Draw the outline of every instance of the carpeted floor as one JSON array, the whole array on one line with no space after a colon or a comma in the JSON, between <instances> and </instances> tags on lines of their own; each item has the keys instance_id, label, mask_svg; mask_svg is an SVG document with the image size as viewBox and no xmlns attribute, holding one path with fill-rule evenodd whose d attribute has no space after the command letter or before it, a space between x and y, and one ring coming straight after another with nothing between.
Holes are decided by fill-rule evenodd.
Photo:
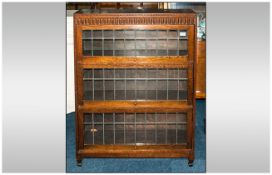
<instances>
[{"instance_id":1,"label":"carpeted floor","mask_svg":"<svg viewBox=\"0 0 272 175\"><path fill-rule=\"evenodd\" d=\"M66 123L66 168L67 172L74 172L81 173L79 172L106 173L166 173L177 173L184 172L188 173L195 172L203 173L206 169L206 136L204 132L204 127L205 105L205 100L197 100L196 126L195 135L195 158L193 167L188 167L188 160L185 158L87 158L83 159L81 168L76 165L75 152L75 117L74 113L67 114Z\"/></svg>"}]
</instances>

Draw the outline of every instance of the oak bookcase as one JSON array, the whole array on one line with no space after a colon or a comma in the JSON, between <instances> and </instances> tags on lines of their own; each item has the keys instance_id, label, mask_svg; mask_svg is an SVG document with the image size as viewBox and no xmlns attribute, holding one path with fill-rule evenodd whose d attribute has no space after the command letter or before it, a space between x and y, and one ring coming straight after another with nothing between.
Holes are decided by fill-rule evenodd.
<instances>
[{"instance_id":1,"label":"oak bookcase","mask_svg":"<svg viewBox=\"0 0 272 175\"><path fill-rule=\"evenodd\" d=\"M193 166L194 154L195 97L195 82L196 72L195 68L196 44L196 14L190 9L176 10L126 10L122 9L108 10L87 9L81 10L74 14L75 68L76 120L76 156L79 167L84 157L143 157L147 158L158 157L187 157L189 166Z\"/></svg>"}]
</instances>

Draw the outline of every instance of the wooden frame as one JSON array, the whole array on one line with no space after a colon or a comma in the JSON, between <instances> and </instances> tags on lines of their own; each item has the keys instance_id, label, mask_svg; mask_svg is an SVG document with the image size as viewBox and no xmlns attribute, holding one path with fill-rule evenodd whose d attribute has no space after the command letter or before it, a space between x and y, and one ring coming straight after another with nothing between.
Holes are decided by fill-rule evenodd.
<instances>
[{"instance_id":1,"label":"wooden frame","mask_svg":"<svg viewBox=\"0 0 272 175\"><path fill-rule=\"evenodd\" d=\"M206 97L206 41L204 40L198 39L197 41L197 45L196 50L197 48L196 63L197 71L196 76L197 74L196 91L196 98L199 99L205 99Z\"/></svg>"},{"instance_id":2,"label":"wooden frame","mask_svg":"<svg viewBox=\"0 0 272 175\"><path fill-rule=\"evenodd\" d=\"M78 12L74 14L74 21L75 65L76 123L76 156L78 165L81 165L81 160L85 157L186 157L189 161L189 165L192 166L194 158L194 133L195 111L195 91L194 91L196 75L195 62L196 48L195 50L196 38L196 16L194 12L189 10L175 10L150 12L142 10L142 13L136 12L122 12L117 11L106 13L101 13L94 10L90 13L84 12ZM83 99L83 69L88 68L117 68L188 68L188 90L187 101L87 101ZM147 145L143 146L123 145L84 145L84 139L83 116L84 112L112 113L113 112L131 112L135 113L140 112L185 112L187 115L187 145ZM124 56L120 57L116 56L84 56L82 52L82 31L94 29L135 29L139 29L184 30L188 31L188 56L130 56L129 58Z\"/></svg>"}]
</instances>

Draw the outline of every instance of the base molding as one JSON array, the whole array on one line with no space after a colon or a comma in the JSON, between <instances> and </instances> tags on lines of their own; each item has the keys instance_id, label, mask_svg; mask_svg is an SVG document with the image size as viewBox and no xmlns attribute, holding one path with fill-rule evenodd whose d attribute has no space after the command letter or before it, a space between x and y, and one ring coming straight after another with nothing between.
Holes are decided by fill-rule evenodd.
<instances>
[{"instance_id":1,"label":"base molding","mask_svg":"<svg viewBox=\"0 0 272 175\"><path fill-rule=\"evenodd\" d=\"M151 145L145 146L147 145L139 146L128 145L114 146L104 146L96 145L94 146L85 146L84 149L81 149L77 152L79 157L111 157L120 157L129 158L127 157L133 158L131 157L138 158L172 158L185 157L187 158L192 157L193 150L191 149L186 148L186 146L182 145Z\"/></svg>"}]
</instances>

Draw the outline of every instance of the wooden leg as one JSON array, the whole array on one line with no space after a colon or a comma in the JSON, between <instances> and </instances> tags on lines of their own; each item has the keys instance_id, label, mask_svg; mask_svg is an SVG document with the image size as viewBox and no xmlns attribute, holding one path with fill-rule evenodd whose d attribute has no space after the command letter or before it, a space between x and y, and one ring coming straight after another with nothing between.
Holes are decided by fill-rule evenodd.
<instances>
[{"instance_id":1,"label":"wooden leg","mask_svg":"<svg viewBox=\"0 0 272 175\"><path fill-rule=\"evenodd\" d=\"M82 159L78 159L77 162L77 166L81 167L82 165Z\"/></svg>"},{"instance_id":2,"label":"wooden leg","mask_svg":"<svg viewBox=\"0 0 272 175\"><path fill-rule=\"evenodd\" d=\"M193 165L194 160L192 159L188 159L188 166L190 167L194 166Z\"/></svg>"}]
</instances>

